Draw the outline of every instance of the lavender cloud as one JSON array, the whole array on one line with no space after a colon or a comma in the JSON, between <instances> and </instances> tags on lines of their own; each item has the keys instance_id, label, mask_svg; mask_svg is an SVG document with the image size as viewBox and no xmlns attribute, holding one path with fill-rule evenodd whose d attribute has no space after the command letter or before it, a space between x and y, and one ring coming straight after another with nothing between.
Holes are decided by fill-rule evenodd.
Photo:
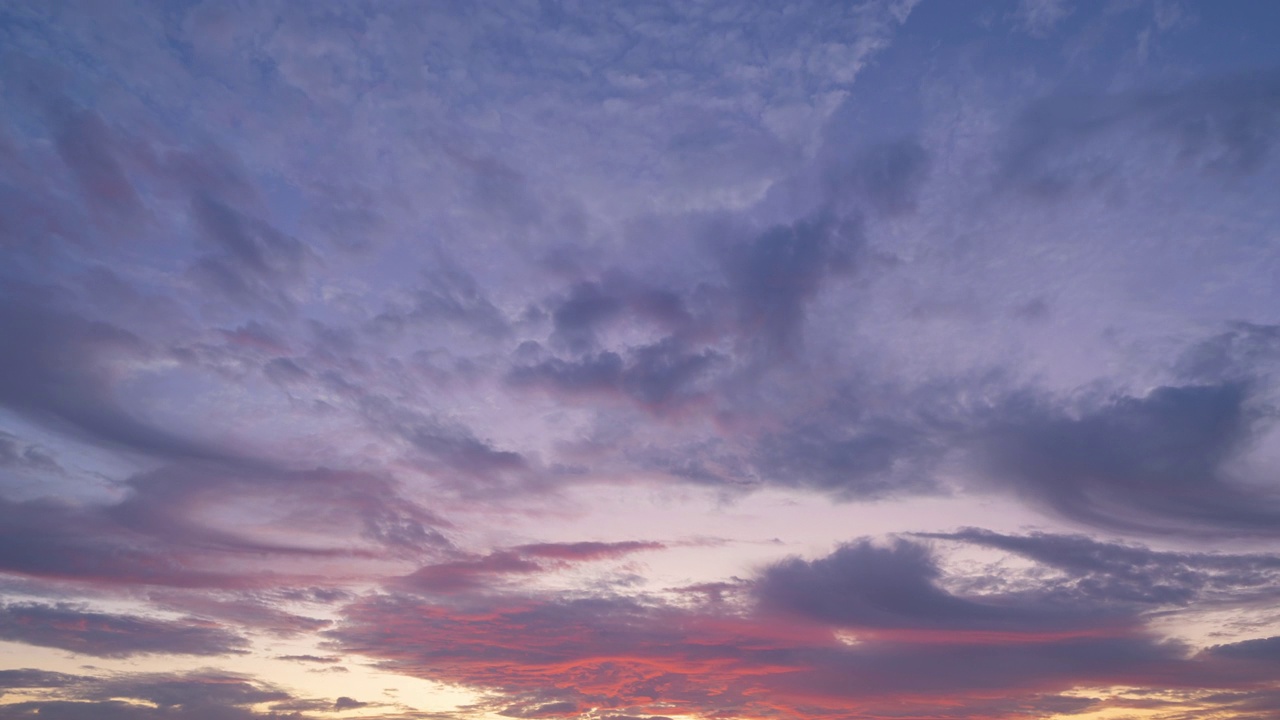
<instances>
[{"instance_id":1,"label":"lavender cloud","mask_svg":"<svg viewBox=\"0 0 1280 720\"><path fill-rule=\"evenodd\" d=\"M1149 532L1234 532L1268 534L1276 527L1276 507L1264 488L1253 492L1232 481L1227 466L1269 421L1268 410L1249 406L1247 386L1235 383L1158 387L1144 397L1111 398L1075 417L1030 401L1013 400L1001 410L982 446L985 466L992 477L1017 493L1058 513L1093 524Z\"/></svg>"},{"instance_id":2,"label":"lavender cloud","mask_svg":"<svg viewBox=\"0 0 1280 720\"><path fill-rule=\"evenodd\" d=\"M1089 712L1190 718L1275 715L1276 457L1276 223L1277 54L1272 9L1139 1L1095 6L997 0L974 7L910 0L672 3L263 4L15 1L0 5L0 616L11 671L0 672L0 717L129 717L206 720L382 714L385 720L487 714L534 718L907 717L1000 720ZM209 662L197 673L138 673L166 662ZM225 672L243 663L297 682Z\"/></svg>"},{"instance_id":3,"label":"lavender cloud","mask_svg":"<svg viewBox=\"0 0 1280 720\"><path fill-rule=\"evenodd\" d=\"M1065 602L1051 577L1027 575L1032 587L965 595L943 590L944 573L926 546L905 539L882 547L863 540L811 561L791 558L765 568L750 586L752 605L676 607L655 598L529 596L490 593L442 604L395 595L366 598L348 607L345 622L329 634L347 649L372 656L401 672L482 687L508 698L507 715L577 717L586 705L624 706L636 711L665 705L696 713L782 711L804 707L808 713L837 716L854 708L873 717L907 701L915 712L953 712L955 717L978 717L997 690L1008 712L1045 712L1071 704L1045 691L1124 677L1126 683L1175 689L1220 687L1243 691L1266 686L1269 641L1214 649L1192 657L1183 644L1160 641L1144 629L1141 613L1149 606L1165 607L1199 597L1198 581L1180 569L1185 565L1212 573L1240 563L1266 567L1275 557L1238 558L1201 554L1175 555L1130 547L1093 543L1092 557L1116 557L1108 572L1122 574L1123 558L1147 558L1150 577L1188 585L1196 596L1134 598L1125 582L1101 583L1099 571L1088 574L1086 601ZM1080 538L999 536L1011 546L1072 547ZM1218 578L1221 586L1251 587L1258 578L1228 574ZM957 533L953 539L984 541L987 534ZM1233 655L1252 664L1244 668L1219 660Z\"/></svg>"},{"instance_id":4,"label":"lavender cloud","mask_svg":"<svg viewBox=\"0 0 1280 720\"><path fill-rule=\"evenodd\" d=\"M121 657L149 653L160 653L214 656L245 652L247 640L227 628L190 619L183 621L160 620L134 616L97 613L66 606L7 604L0 612L0 637L6 640L33 645L58 648L96 657Z\"/></svg>"}]
</instances>

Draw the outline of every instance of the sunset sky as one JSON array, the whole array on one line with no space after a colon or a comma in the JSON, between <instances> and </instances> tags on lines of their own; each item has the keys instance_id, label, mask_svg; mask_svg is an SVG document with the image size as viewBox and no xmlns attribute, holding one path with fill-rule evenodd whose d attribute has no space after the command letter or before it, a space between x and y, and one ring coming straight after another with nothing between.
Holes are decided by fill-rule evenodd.
<instances>
[{"instance_id":1,"label":"sunset sky","mask_svg":"<svg viewBox=\"0 0 1280 720\"><path fill-rule=\"evenodd\" d=\"M1280 2L1170 0L436 1L0 0L0 720L1275 720L1280 714Z\"/></svg>"}]
</instances>

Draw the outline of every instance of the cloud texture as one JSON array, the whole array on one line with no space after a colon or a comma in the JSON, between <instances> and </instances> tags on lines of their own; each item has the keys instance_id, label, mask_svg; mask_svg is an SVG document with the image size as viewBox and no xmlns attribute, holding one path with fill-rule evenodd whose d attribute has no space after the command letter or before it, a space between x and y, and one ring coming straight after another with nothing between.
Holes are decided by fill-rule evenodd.
<instances>
[{"instance_id":1,"label":"cloud texture","mask_svg":"<svg viewBox=\"0 0 1280 720\"><path fill-rule=\"evenodd\" d=\"M1280 76L1273 8L1156 0L1074 5L1053 0L631 3L119 3L11 1L0 8L0 718L579 718L590 720L697 718L1265 718L1277 713L1280 463L1279 208Z\"/></svg>"}]
</instances>

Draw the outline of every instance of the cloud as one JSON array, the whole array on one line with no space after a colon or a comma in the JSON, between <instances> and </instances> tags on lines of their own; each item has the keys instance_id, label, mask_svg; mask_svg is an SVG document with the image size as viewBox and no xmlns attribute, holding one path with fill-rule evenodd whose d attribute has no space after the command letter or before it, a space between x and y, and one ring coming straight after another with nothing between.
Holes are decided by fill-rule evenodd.
<instances>
[{"instance_id":1,"label":"cloud","mask_svg":"<svg viewBox=\"0 0 1280 720\"><path fill-rule=\"evenodd\" d=\"M566 296L556 302L551 311L553 331L549 339L553 346L578 355L598 348L600 333L623 319L640 321L667 332L687 332L693 318L684 298L674 291L647 285L624 273L614 271L605 274L601 280L580 282L571 286Z\"/></svg>"},{"instance_id":2,"label":"cloud","mask_svg":"<svg viewBox=\"0 0 1280 720\"><path fill-rule=\"evenodd\" d=\"M1204 651L1206 655L1217 658L1235 659L1264 662L1274 664L1280 664L1280 637L1270 637L1243 641L1229 644L1211 646Z\"/></svg>"},{"instance_id":3,"label":"cloud","mask_svg":"<svg viewBox=\"0 0 1280 720\"><path fill-rule=\"evenodd\" d=\"M1280 508L1264 491L1251 490L1231 477L1231 464L1248 448L1256 433L1270 423L1270 412L1250 404L1248 386L1230 383L1159 387L1142 397L1120 396L1108 398L1074 415L1031 399L1013 397L998 409L977 445L981 466L994 482L1057 514L1096 526L1146 533L1238 533L1265 536L1275 534Z\"/></svg>"},{"instance_id":4,"label":"cloud","mask_svg":"<svg viewBox=\"0 0 1280 720\"><path fill-rule=\"evenodd\" d=\"M1154 606L1186 606L1197 602L1247 604L1268 601L1275 593L1280 574L1280 558L1275 555L1156 551L1143 546L1100 541L1086 536L1043 533L1014 536L973 528L950 533L928 533L920 536L958 541L1013 553L1065 574L1061 580L1038 580L1038 591L1044 602L1085 607L1097 604L1128 608L1132 611Z\"/></svg>"},{"instance_id":5,"label":"cloud","mask_svg":"<svg viewBox=\"0 0 1280 720\"><path fill-rule=\"evenodd\" d=\"M383 476L341 472L320 468L304 471L253 471L216 464L174 464L135 476L122 485L127 493L115 503L78 505L51 499L0 502L0 568L28 576L66 579L110 586L145 585L234 589L286 585L305 581L308 561L387 556L421 557L451 546L438 528L448 523L399 494L395 484ZM269 515L253 526L232 527L213 518L251 508ZM282 542L275 533L288 528L293 538ZM272 567L267 559L287 564Z\"/></svg>"},{"instance_id":6,"label":"cloud","mask_svg":"<svg viewBox=\"0 0 1280 720\"><path fill-rule=\"evenodd\" d=\"M288 596L285 592L249 591L219 593L210 589L202 589L192 592L170 589L155 589L148 594L148 599L155 607L205 618L211 618L235 627L258 630L279 637L292 637L315 632L329 626L331 621L298 614L285 609L283 602Z\"/></svg>"},{"instance_id":7,"label":"cloud","mask_svg":"<svg viewBox=\"0 0 1280 720\"><path fill-rule=\"evenodd\" d=\"M1009 130L1006 145L1001 152L1001 182L1044 197L1059 197L1071 190L1105 181L1125 170L1114 151L1118 144L1129 144L1130 155L1158 137L1162 162L1185 166L1190 163L1206 172L1240 178L1263 169L1280 134L1280 74L1269 71L1223 76L1196 81L1171 89L1141 90L1105 95L1053 95L1029 104Z\"/></svg>"},{"instance_id":8,"label":"cloud","mask_svg":"<svg viewBox=\"0 0 1280 720\"><path fill-rule=\"evenodd\" d=\"M1227 330L1195 343L1182 354L1177 363L1177 369L1182 376L1192 382L1207 384L1224 382L1249 383L1272 374L1280 355L1280 326L1235 322Z\"/></svg>"},{"instance_id":9,"label":"cloud","mask_svg":"<svg viewBox=\"0 0 1280 720\"><path fill-rule=\"evenodd\" d=\"M648 541L631 541L609 542L581 541L565 543L539 543L517 546L513 550L527 556L570 562L592 561L616 558L636 552L665 549L665 544Z\"/></svg>"},{"instance_id":10,"label":"cloud","mask_svg":"<svg viewBox=\"0 0 1280 720\"><path fill-rule=\"evenodd\" d=\"M334 704L333 709L339 711L363 708L368 706L370 703L354 700L353 698L342 696L337 699Z\"/></svg>"},{"instance_id":11,"label":"cloud","mask_svg":"<svg viewBox=\"0 0 1280 720\"><path fill-rule=\"evenodd\" d=\"M538 543L494 551L485 555L428 565L395 582L394 586L430 593L451 593L493 590L503 585L505 580L517 576L551 572L579 563L615 559L635 552L662 549L664 544L652 542L627 541L617 542Z\"/></svg>"},{"instance_id":12,"label":"cloud","mask_svg":"<svg viewBox=\"0 0 1280 720\"><path fill-rule=\"evenodd\" d=\"M0 498L0 566L8 572L38 577L69 579L108 584L160 584L190 587L236 587L253 581L240 575L192 568L185 553L143 537L137 537L98 509L76 507L64 502L52 500L11 501Z\"/></svg>"},{"instance_id":13,"label":"cloud","mask_svg":"<svg viewBox=\"0 0 1280 720\"><path fill-rule=\"evenodd\" d=\"M372 320L374 327L399 329L410 323L422 324L431 327L437 324L452 324L485 337L502 338L510 334L511 328L507 317L485 294L474 277L442 252L437 252L433 263L426 273L421 287L413 292L410 306L380 313Z\"/></svg>"},{"instance_id":14,"label":"cloud","mask_svg":"<svg viewBox=\"0 0 1280 720\"><path fill-rule=\"evenodd\" d=\"M81 192L95 210L117 220L136 220L144 213L142 201L117 155L119 149L114 134L100 115L90 110L72 107L64 98L48 102L51 123L56 127L55 141L58 154L72 174Z\"/></svg>"},{"instance_id":15,"label":"cloud","mask_svg":"<svg viewBox=\"0 0 1280 720\"><path fill-rule=\"evenodd\" d=\"M917 139L902 139L859 148L850 156L828 161L825 171L826 193L834 205L860 204L875 211L880 215L892 217L908 214L916 209L921 187L928 178L931 167L930 152Z\"/></svg>"},{"instance_id":16,"label":"cloud","mask_svg":"<svg viewBox=\"0 0 1280 720\"><path fill-rule=\"evenodd\" d=\"M1043 597L1033 598L1016 594L990 595L977 599L959 597L937 586L942 574L925 547L902 539L885 548L865 542L843 546L830 555L810 562L795 557L768 568L759 581L757 592L764 606L829 624L867 630L945 630L956 634L989 632L1026 633L1031 637L1107 633L1132 624L1134 618L1107 613L1101 605L1048 604Z\"/></svg>"},{"instance_id":17,"label":"cloud","mask_svg":"<svg viewBox=\"0 0 1280 720\"><path fill-rule=\"evenodd\" d=\"M106 510L115 520L134 531L199 548L238 551L324 556L348 554L337 547L306 547L302 545L257 540L194 520L201 511L218 507L244 507L255 499L268 502L285 501L291 505L270 522L274 527L289 527L301 535L335 535L343 529L393 552L415 553L448 546L448 540L435 528L447 524L431 512L401 496L394 481L384 476L337 471L326 468L292 471L247 472L219 466L177 465L132 477L127 485L133 492Z\"/></svg>"},{"instance_id":18,"label":"cloud","mask_svg":"<svg viewBox=\"0 0 1280 720\"><path fill-rule=\"evenodd\" d=\"M976 12L909 0L785 3L535 3L272 5L10 4L0 10L0 247L0 590L6 634L98 661L87 677L0 673L0 683L32 683L0 717L130 717L199 720L379 713L360 703L364 664L333 661L348 649L394 671L482 693L470 714L627 720L679 716L1012 718L1186 708L1275 715L1273 638L1222 637L1204 651L1159 636L1183 617L1225 619L1221 631L1263 635L1279 572L1268 554L1163 551L1062 533L1015 536L977 529L850 541L823 555L776 559L780 548L836 541L830 523L797 508L874 500L875 527L937 528L950 502L1023 501L992 522L1093 530L1166 542L1275 540L1280 508L1269 473L1275 454L1274 158L1279 110L1275 70L1214 76L1207 69L1274 65L1262 10L1199 10L1182 43L1147 48L1176 12L1013 0ZM324 698L301 698L245 676L216 673L126 675L135 654L243 650L250 635L304 680L351 680ZM675 551L644 567L703 501L716 535L781 540L714 556ZM631 535L655 542L538 542Z\"/></svg>"},{"instance_id":19,"label":"cloud","mask_svg":"<svg viewBox=\"0 0 1280 720\"><path fill-rule=\"evenodd\" d=\"M15 469L28 472L47 473L57 475L66 472L53 457L36 445L24 442L16 436L7 432L0 431L0 467Z\"/></svg>"},{"instance_id":20,"label":"cloud","mask_svg":"<svg viewBox=\"0 0 1280 720\"><path fill-rule=\"evenodd\" d=\"M0 309L0 333L6 337L6 351L0 358L0 404L38 421L98 443L168 459L230 460L235 456L208 443L167 431L126 410L117 399L115 386L125 367L145 360L152 351L144 340L118 327L47 307L36 299L42 294L30 288L25 291L10 288Z\"/></svg>"},{"instance_id":21,"label":"cloud","mask_svg":"<svg viewBox=\"0 0 1280 720\"><path fill-rule=\"evenodd\" d=\"M581 397L594 398L622 397L655 414L666 414L707 396L710 389L707 382L714 371L728 364L728 359L714 350L693 351L671 336L655 343L628 349L626 359L614 352L606 351L574 361L551 358L536 364L515 366L507 377L515 387L535 387L569 398Z\"/></svg>"},{"instance_id":22,"label":"cloud","mask_svg":"<svg viewBox=\"0 0 1280 720\"><path fill-rule=\"evenodd\" d=\"M361 414L372 427L401 439L417 452L417 458L425 469L439 476L445 484L463 493L483 494L497 487L509 492L509 480L519 482L536 475L528 459L519 452L500 449L490 442L477 436L466 426L458 422L434 417L411 406L398 403L382 395L371 394L342 382L343 389L351 393Z\"/></svg>"},{"instance_id":23,"label":"cloud","mask_svg":"<svg viewBox=\"0 0 1280 720\"><path fill-rule=\"evenodd\" d=\"M292 720L308 720L311 716L295 712L283 715L275 710L298 702L289 693L240 674L209 670L198 670L186 673L125 673L106 678L85 678L61 691L55 698L12 703L0 707L0 717L6 720L24 718L54 718L58 720L88 720L96 718L135 720L254 720L272 718L288 718ZM269 710L260 713L252 706L270 703Z\"/></svg>"},{"instance_id":24,"label":"cloud","mask_svg":"<svg viewBox=\"0 0 1280 720\"><path fill-rule=\"evenodd\" d=\"M834 276L851 270L864 241L861 227L856 220L831 218L820 216L768 229L746 244L726 246L723 262L738 316L739 332L746 342L768 356L780 358L795 357L800 350L806 305L817 293L825 281Z\"/></svg>"},{"instance_id":25,"label":"cloud","mask_svg":"<svg viewBox=\"0 0 1280 720\"><path fill-rule=\"evenodd\" d=\"M91 612L64 605L9 604L0 609L0 639L40 646L58 648L96 657L115 658L144 654L172 654L209 656L245 653L248 643L244 637L219 625L189 619L182 621L157 620L138 616L118 615Z\"/></svg>"},{"instance_id":26,"label":"cloud","mask_svg":"<svg viewBox=\"0 0 1280 720\"><path fill-rule=\"evenodd\" d=\"M1067 0L1020 0L1015 15L1015 25L1020 29L1035 37L1044 37L1058 24L1073 12Z\"/></svg>"},{"instance_id":27,"label":"cloud","mask_svg":"<svg viewBox=\"0 0 1280 720\"><path fill-rule=\"evenodd\" d=\"M342 662L342 658L330 656L319 656L307 654L289 655L277 656L275 659L295 662L299 662L323 664L334 664Z\"/></svg>"},{"instance_id":28,"label":"cloud","mask_svg":"<svg viewBox=\"0 0 1280 720\"><path fill-rule=\"evenodd\" d=\"M928 469L945 448L947 437L914 419L869 416L856 400L838 399L820 412L811 413L804 419L797 418L781 430L767 434L758 441L754 460L757 471L766 482L774 485L821 490L843 500L865 499L934 493L940 491Z\"/></svg>"},{"instance_id":29,"label":"cloud","mask_svg":"<svg viewBox=\"0 0 1280 720\"><path fill-rule=\"evenodd\" d=\"M17 689L50 688L64 687L82 681L82 677L63 673L47 671L29 668L0 670L0 695L3 695L5 690Z\"/></svg>"},{"instance_id":30,"label":"cloud","mask_svg":"<svg viewBox=\"0 0 1280 720\"><path fill-rule=\"evenodd\" d=\"M193 199L192 216L199 234L215 251L196 261L191 269L195 277L232 300L243 303L261 303L278 313L292 311L294 304L288 290L302 279L306 266L314 257L301 242L282 233L268 223L250 216L216 198L198 195Z\"/></svg>"},{"instance_id":31,"label":"cloud","mask_svg":"<svg viewBox=\"0 0 1280 720\"><path fill-rule=\"evenodd\" d=\"M1030 570L1022 584L947 575L923 544L902 540L883 546L859 540L816 560L787 559L766 568L749 585L749 601L678 607L654 597L573 597L550 593L474 594L465 602L438 603L396 594L363 598L344 610L344 621L327 634L345 651L371 656L390 670L494 693L493 710L514 716L580 716L584 707L610 707L631 715L653 714L661 706L670 714L783 714L892 716L901 712L946 717L1042 715L1101 702L1058 696L1069 689L1116 683L1165 689L1216 688L1244 691L1268 686L1262 666L1243 672L1208 655L1191 657L1184 644L1162 641L1144 629L1143 610L1179 603L1180 598L1134 602L1123 583L1098 583L1096 574L1061 581ZM1056 594L1076 582L1090 584L1092 594L1067 599ZM1070 538L1031 538L1029 542L1068 543ZM967 586L974 590L963 595L943 588ZM1250 589L1224 581L1221 589Z\"/></svg>"}]
</instances>

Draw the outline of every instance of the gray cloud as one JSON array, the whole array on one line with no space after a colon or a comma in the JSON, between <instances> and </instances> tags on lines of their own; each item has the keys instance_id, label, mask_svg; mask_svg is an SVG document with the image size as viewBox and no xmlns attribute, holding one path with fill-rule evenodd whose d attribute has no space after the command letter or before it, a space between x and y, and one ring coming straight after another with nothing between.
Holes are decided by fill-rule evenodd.
<instances>
[{"instance_id":1,"label":"gray cloud","mask_svg":"<svg viewBox=\"0 0 1280 720\"><path fill-rule=\"evenodd\" d=\"M69 674L26 668L24 669L14 669L0 670L0 696L5 690L16 689L45 688L64 687L82 681L83 677Z\"/></svg>"},{"instance_id":2,"label":"gray cloud","mask_svg":"<svg viewBox=\"0 0 1280 720\"><path fill-rule=\"evenodd\" d=\"M1271 602L1280 581L1280 557L1273 555L1155 551L1142 546L1103 542L1085 536L1038 533L1015 537L969 527L954 533L922 534L927 537L959 541L1005 551L1025 557L1044 567L1061 571L1066 577L1059 580L1037 580L1037 591L1043 601L1064 605L1127 607L1135 611L1148 607L1227 603L1243 604Z\"/></svg>"},{"instance_id":3,"label":"gray cloud","mask_svg":"<svg viewBox=\"0 0 1280 720\"><path fill-rule=\"evenodd\" d=\"M1267 409L1250 405L1247 385L1236 383L1158 387L1143 397L1113 397L1074 415L1030 399L1014 397L997 409L978 446L983 468L996 481L1021 496L1066 517L1099 526L1154 533L1223 532L1272 535L1280 525L1280 507L1262 491L1250 491L1230 477L1229 464L1246 449L1258 431L1271 421Z\"/></svg>"},{"instance_id":4,"label":"gray cloud","mask_svg":"<svg viewBox=\"0 0 1280 720\"><path fill-rule=\"evenodd\" d=\"M897 141L860 148L842 162L828 161L825 173L826 191L834 204L862 204L885 216L901 216L917 209L919 191L927 179L931 168L931 155L916 139L903 139Z\"/></svg>"},{"instance_id":5,"label":"gray cloud","mask_svg":"<svg viewBox=\"0 0 1280 720\"><path fill-rule=\"evenodd\" d=\"M307 264L314 257L301 242L282 233L266 222L253 218L221 201L208 196L198 196L193 201L193 217L201 237L216 250L196 261L192 267L193 275L216 291L237 302L262 304L277 313L292 311L295 304L289 291L301 280Z\"/></svg>"},{"instance_id":6,"label":"gray cloud","mask_svg":"<svg viewBox=\"0 0 1280 720\"><path fill-rule=\"evenodd\" d=\"M1108 179L1123 170L1108 148L1117 143L1140 143L1157 136L1176 149L1178 162L1195 163L1206 171L1236 175L1254 173L1264 166L1280 133L1280 76L1272 71L1205 79L1168 90L1147 90L1108 95L1056 95L1031 103L1012 126L1003 154L1001 182L1051 198L1073 189Z\"/></svg>"},{"instance_id":7,"label":"gray cloud","mask_svg":"<svg viewBox=\"0 0 1280 720\"><path fill-rule=\"evenodd\" d=\"M864 541L843 546L827 557L811 561L792 558L769 567L759 580L755 591L766 608L792 613L829 624L858 628L968 631L1001 631L1031 633L1068 633L1086 628L1103 628L1132 625L1136 621L1130 612L1108 611L1105 597L1097 602L1057 602L1050 596L1038 593L999 593L965 598L953 594L939 587L942 573L926 547L900 539L886 548Z\"/></svg>"},{"instance_id":8,"label":"gray cloud","mask_svg":"<svg viewBox=\"0 0 1280 720\"><path fill-rule=\"evenodd\" d=\"M725 248L725 270L737 310L740 334L749 345L755 346L767 356L782 358L793 357L800 353L806 305L830 277L851 270L863 242L862 229L857 221L823 217L816 217L785 226L771 228L744 245Z\"/></svg>"},{"instance_id":9,"label":"gray cloud","mask_svg":"<svg viewBox=\"0 0 1280 720\"><path fill-rule=\"evenodd\" d=\"M6 300L0 310L0 333L7 337L6 350L0 357L0 403L34 419L94 441L163 458L178 458L230 460L232 455L207 443L175 434L137 417L125 409L116 396L114 384L119 373L114 365L142 361L152 351L141 338L121 328L44 307L34 300L35 290L23 294L5 293Z\"/></svg>"},{"instance_id":10,"label":"gray cloud","mask_svg":"<svg viewBox=\"0 0 1280 720\"><path fill-rule=\"evenodd\" d=\"M0 609L0 637L9 641L68 650L76 653L98 657L124 657L141 654L174 654L211 656L245 652L248 644L245 638L225 627L193 620L175 621L91 612L69 606L54 606L30 604L9 604Z\"/></svg>"},{"instance_id":11,"label":"gray cloud","mask_svg":"<svg viewBox=\"0 0 1280 720\"><path fill-rule=\"evenodd\" d=\"M1270 637L1243 641L1229 644L1212 646L1204 651L1207 655L1214 657L1255 661L1260 661L1275 664L1280 664L1280 637Z\"/></svg>"},{"instance_id":12,"label":"gray cloud","mask_svg":"<svg viewBox=\"0 0 1280 720\"><path fill-rule=\"evenodd\" d=\"M110 720L253 720L272 718L288 718L292 720L306 720L311 716L285 710L286 714L276 711L300 702L286 692L243 675L212 670L199 670L183 674L122 674L109 678L85 679L68 687L55 699L28 701L0 706L0 718L15 720L22 718L54 718L58 720L87 720L104 718ZM272 708L265 713L256 711L251 706L270 702Z\"/></svg>"},{"instance_id":13,"label":"gray cloud","mask_svg":"<svg viewBox=\"0 0 1280 720\"><path fill-rule=\"evenodd\" d=\"M595 397L615 395L627 397L642 407L658 413L666 412L706 395L708 387L705 381L717 368L726 364L726 358L714 350L695 351L669 336L659 342L630 349L625 360L617 353L606 351L574 361L551 358L534 365L515 366L507 378L516 387L538 387L558 395Z\"/></svg>"}]
</instances>

